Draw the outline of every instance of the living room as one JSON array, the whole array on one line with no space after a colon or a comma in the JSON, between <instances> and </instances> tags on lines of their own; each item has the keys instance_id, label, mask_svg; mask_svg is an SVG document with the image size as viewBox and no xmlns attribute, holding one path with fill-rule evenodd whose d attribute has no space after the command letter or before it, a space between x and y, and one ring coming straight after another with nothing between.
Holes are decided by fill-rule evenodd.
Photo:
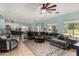
<instances>
[{"instance_id":1,"label":"living room","mask_svg":"<svg viewBox=\"0 0 79 59\"><path fill-rule=\"evenodd\" d=\"M79 56L79 47L76 47L77 43L78 45L79 37L79 23L78 25L79 21L79 3L0 3L0 56ZM78 48L78 51L75 50L77 50Z\"/></svg>"}]
</instances>

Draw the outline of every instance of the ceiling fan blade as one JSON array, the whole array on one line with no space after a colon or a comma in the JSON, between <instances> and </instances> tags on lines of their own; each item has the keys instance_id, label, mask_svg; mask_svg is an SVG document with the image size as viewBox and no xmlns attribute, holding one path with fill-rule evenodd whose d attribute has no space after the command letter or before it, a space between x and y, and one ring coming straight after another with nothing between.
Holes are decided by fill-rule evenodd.
<instances>
[{"instance_id":1,"label":"ceiling fan blade","mask_svg":"<svg viewBox=\"0 0 79 59\"><path fill-rule=\"evenodd\" d=\"M47 10L45 10L49 13L53 13L51 11Z\"/></svg>"},{"instance_id":2,"label":"ceiling fan blade","mask_svg":"<svg viewBox=\"0 0 79 59\"><path fill-rule=\"evenodd\" d=\"M46 9L49 10L56 11L56 9Z\"/></svg>"},{"instance_id":3,"label":"ceiling fan blade","mask_svg":"<svg viewBox=\"0 0 79 59\"><path fill-rule=\"evenodd\" d=\"M41 4L43 5L42 9L46 8L45 7L45 3Z\"/></svg>"},{"instance_id":4,"label":"ceiling fan blade","mask_svg":"<svg viewBox=\"0 0 79 59\"><path fill-rule=\"evenodd\" d=\"M48 7L50 4L51 3L46 3L45 7Z\"/></svg>"},{"instance_id":5,"label":"ceiling fan blade","mask_svg":"<svg viewBox=\"0 0 79 59\"><path fill-rule=\"evenodd\" d=\"M46 8L48 8L56 7L58 5L53 5L49 7Z\"/></svg>"}]
</instances>

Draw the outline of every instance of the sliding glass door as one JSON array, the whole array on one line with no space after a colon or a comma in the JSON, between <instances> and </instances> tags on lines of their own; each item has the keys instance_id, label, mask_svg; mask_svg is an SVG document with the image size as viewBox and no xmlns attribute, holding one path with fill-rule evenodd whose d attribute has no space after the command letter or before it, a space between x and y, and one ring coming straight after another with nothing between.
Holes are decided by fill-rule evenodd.
<instances>
[{"instance_id":1,"label":"sliding glass door","mask_svg":"<svg viewBox=\"0 0 79 59\"><path fill-rule=\"evenodd\" d=\"M79 42L79 24L77 23L66 23L64 26L64 34L69 36L70 38L74 40L78 40Z\"/></svg>"}]
</instances>

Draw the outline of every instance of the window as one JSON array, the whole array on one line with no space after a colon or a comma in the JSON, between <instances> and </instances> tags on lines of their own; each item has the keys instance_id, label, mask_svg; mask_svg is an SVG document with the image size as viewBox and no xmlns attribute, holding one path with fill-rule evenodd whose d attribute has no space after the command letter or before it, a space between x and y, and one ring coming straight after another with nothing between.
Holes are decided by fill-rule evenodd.
<instances>
[{"instance_id":1,"label":"window","mask_svg":"<svg viewBox=\"0 0 79 59\"><path fill-rule=\"evenodd\" d=\"M28 26L21 25L22 32L23 31L28 31Z\"/></svg>"},{"instance_id":2,"label":"window","mask_svg":"<svg viewBox=\"0 0 79 59\"><path fill-rule=\"evenodd\" d=\"M48 32L51 32L49 33L53 32L57 32L56 25L57 24L48 24Z\"/></svg>"},{"instance_id":3,"label":"window","mask_svg":"<svg viewBox=\"0 0 79 59\"><path fill-rule=\"evenodd\" d=\"M37 27L37 31L40 32L41 30L41 25L38 25Z\"/></svg>"}]
</instances>

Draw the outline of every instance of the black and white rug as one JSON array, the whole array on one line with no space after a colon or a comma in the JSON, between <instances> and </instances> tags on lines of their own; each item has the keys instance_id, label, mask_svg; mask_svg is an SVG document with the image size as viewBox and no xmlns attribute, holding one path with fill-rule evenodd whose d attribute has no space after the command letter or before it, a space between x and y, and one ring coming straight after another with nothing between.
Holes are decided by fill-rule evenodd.
<instances>
[{"instance_id":1,"label":"black and white rug","mask_svg":"<svg viewBox=\"0 0 79 59\"><path fill-rule=\"evenodd\" d=\"M35 56L65 56L65 54L67 51L57 47L50 45L48 41L47 41L43 43L35 43L37 42L30 40L28 40L23 43L33 52Z\"/></svg>"}]
</instances>

